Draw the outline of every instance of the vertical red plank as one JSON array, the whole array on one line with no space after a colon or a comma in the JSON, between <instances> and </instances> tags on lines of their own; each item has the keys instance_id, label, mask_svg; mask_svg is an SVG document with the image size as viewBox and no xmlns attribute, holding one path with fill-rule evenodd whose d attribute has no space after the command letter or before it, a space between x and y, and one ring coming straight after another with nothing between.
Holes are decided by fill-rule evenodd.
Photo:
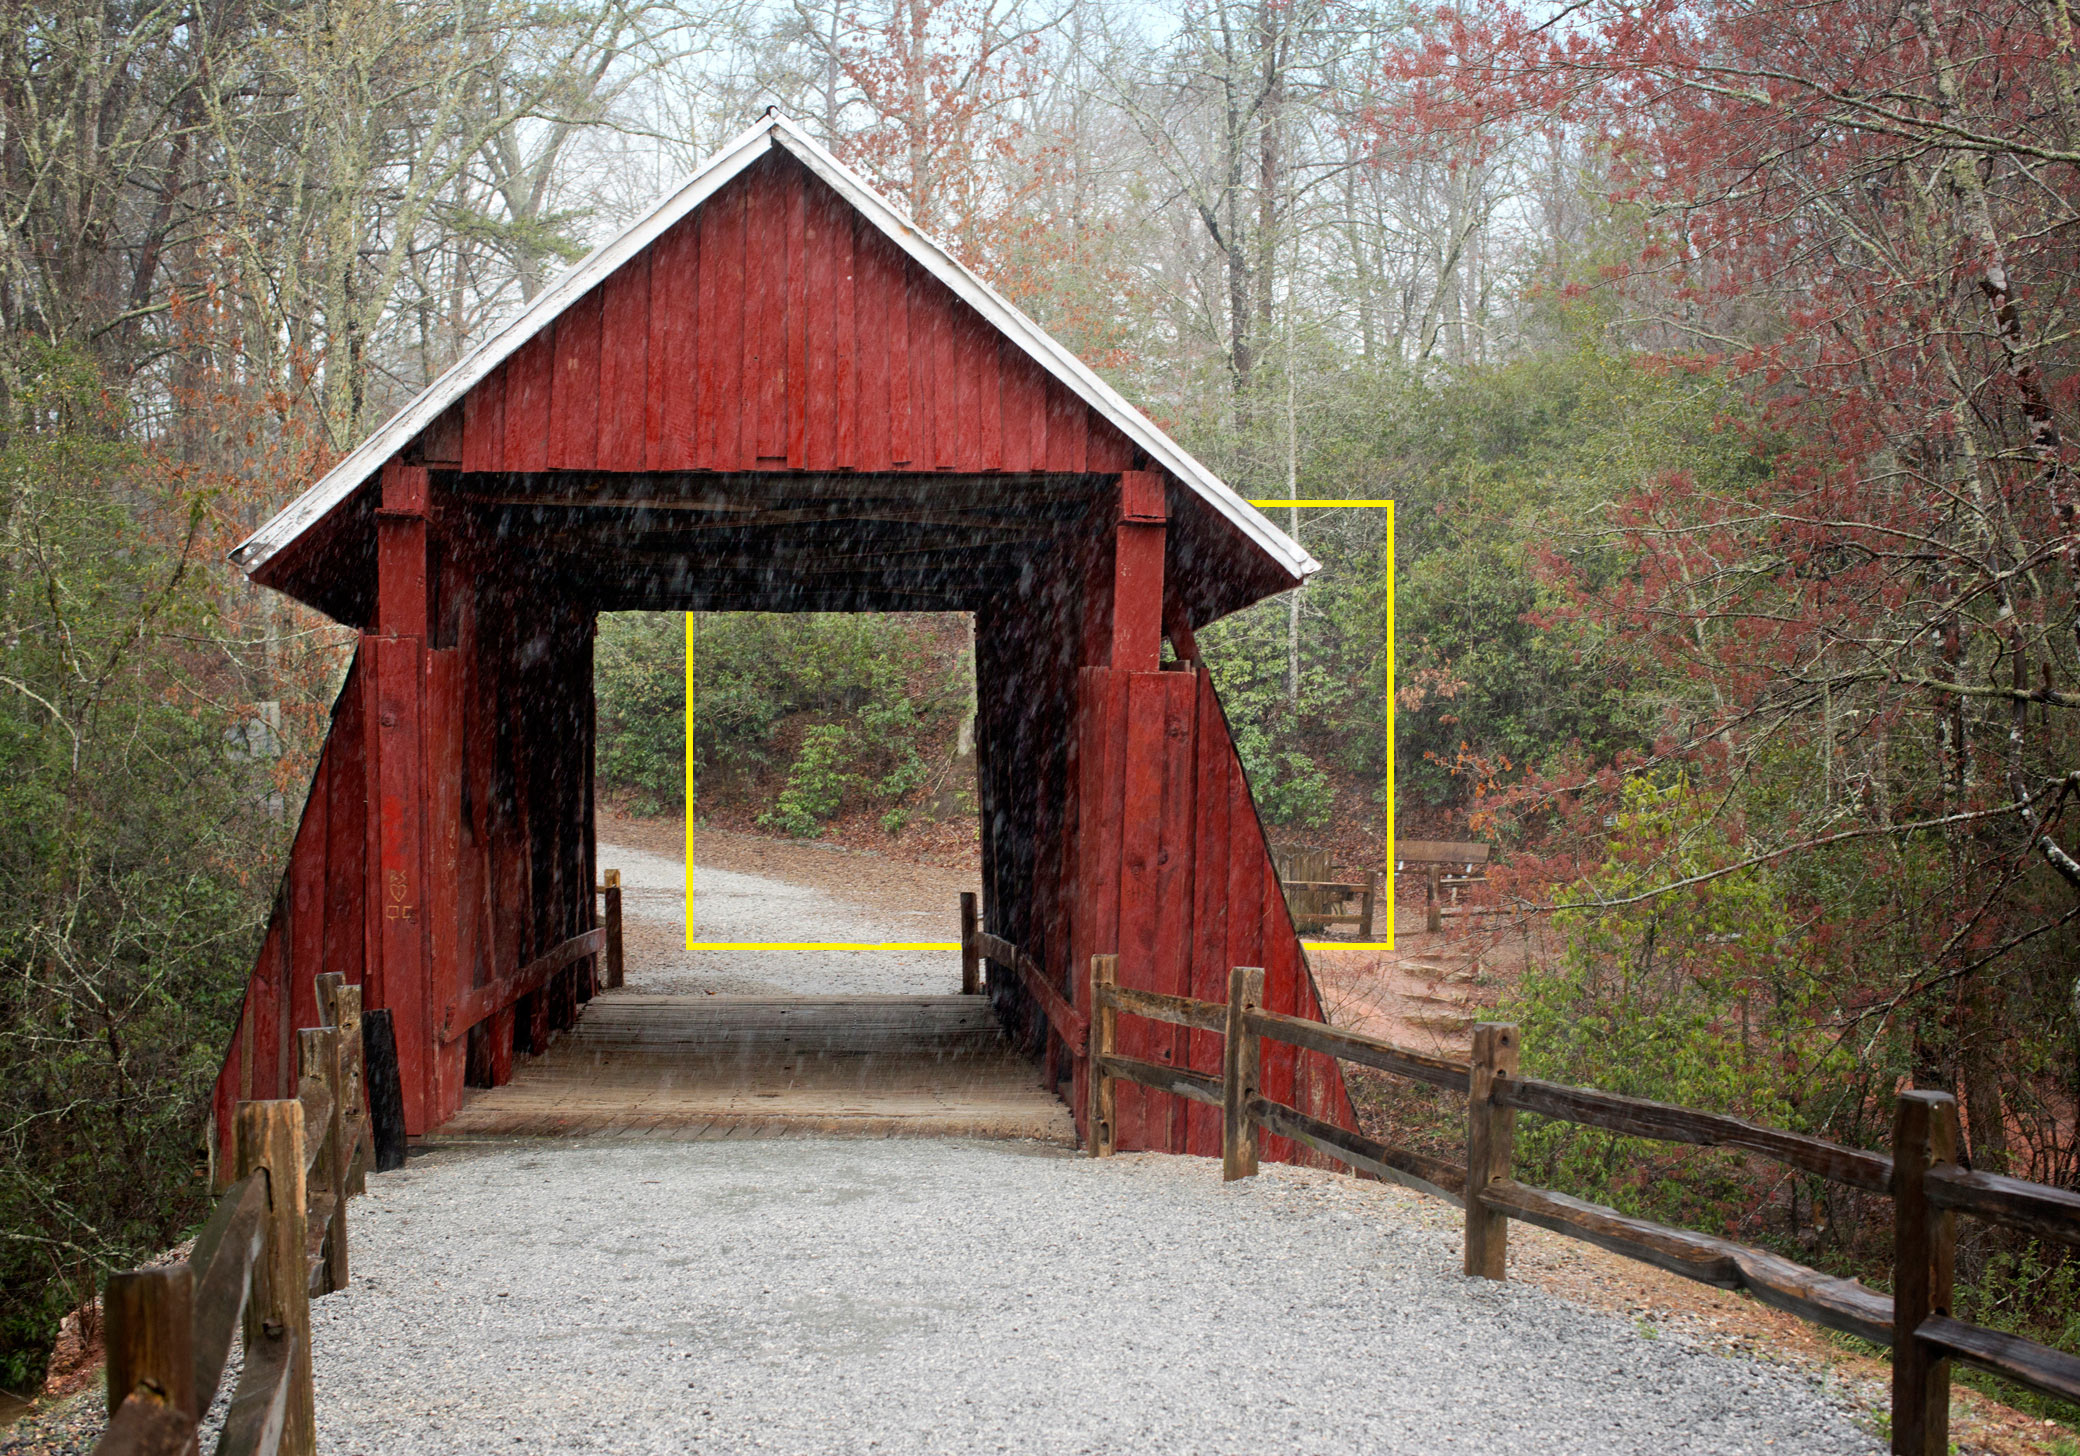
<instances>
[{"instance_id":1,"label":"vertical red plank","mask_svg":"<svg viewBox=\"0 0 2080 1456\"><path fill-rule=\"evenodd\" d=\"M604 281L600 350L598 466L613 471L639 471L645 468L648 425L651 250L645 249ZM690 418L692 379L679 379L677 389Z\"/></svg>"},{"instance_id":2,"label":"vertical red plank","mask_svg":"<svg viewBox=\"0 0 2080 1456\"><path fill-rule=\"evenodd\" d=\"M1095 411L1086 407L1086 431L1088 442L1085 469L1095 473L1107 473L1127 470L1132 466L1135 450L1130 441Z\"/></svg>"},{"instance_id":3,"label":"vertical red plank","mask_svg":"<svg viewBox=\"0 0 2080 1456\"><path fill-rule=\"evenodd\" d=\"M955 389L952 397L958 399L958 429L953 446L953 462L961 471L980 471L987 468L984 420L991 370L996 358L993 342L984 337L985 322L969 308L958 302L951 304L951 338Z\"/></svg>"},{"instance_id":4,"label":"vertical red plank","mask_svg":"<svg viewBox=\"0 0 2080 1456\"><path fill-rule=\"evenodd\" d=\"M1193 758L1197 678L1188 672L1160 672L1152 675L1160 685L1161 737L1163 798L1156 878L1156 952L1154 990L1183 997L1190 992L1196 871L1193 826L1195 778ZM1166 1140L1158 1145L1175 1154L1186 1151L1187 1109L1195 1104L1169 1094L1157 1094L1166 1109ZM1156 1026L1155 1060L1171 1065L1186 1064L1185 1032L1175 1026Z\"/></svg>"},{"instance_id":5,"label":"vertical red plank","mask_svg":"<svg viewBox=\"0 0 2080 1456\"><path fill-rule=\"evenodd\" d=\"M252 1042L251 1073L251 1097L262 1100L283 1097L279 1059L283 1038L278 969L281 958L280 931L276 924L270 923L246 993Z\"/></svg>"},{"instance_id":6,"label":"vertical red plank","mask_svg":"<svg viewBox=\"0 0 2080 1456\"><path fill-rule=\"evenodd\" d=\"M858 468L858 381L856 365L856 257L854 245L854 212L841 198L818 185L819 194L828 199L829 225L827 236L833 254L832 273L834 290L832 328L833 372L836 394L831 406L834 416L833 463L840 469Z\"/></svg>"},{"instance_id":7,"label":"vertical red plank","mask_svg":"<svg viewBox=\"0 0 2080 1456\"><path fill-rule=\"evenodd\" d=\"M696 443L697 384L694 352L697 348L699 235L693 220L683 220L663 234L647 249L649 277L645 318L646 356L642 387L645 398L645 459L649 469L672 470L693 468L701 463Z\"/></svg>"},{"instance_id":8,"label":"vertical red plank","mask_svg":"<svg viewBox=\"0 0 2080 1456\"><path fill-rule=\"evenodd\" d=\"M961 461L960 440L963 423L963 405L956 333L959 323L956 311L961 307L947 288L935 282L929 291L932 325L930 372L934 429L931 454L927 457L934 469L958 469Z\"/></svg>"},{"instance_id":9,"label":"vertical red plank","mask_svg":"<svg viewBox=\"0 0 2080 1456\"><path fill-rule=\"evenodd\" d=\"M862 471L884 470L890 465L890 292L895 269L886 240L862 218L853 213L851 220L855 239L854 322L854 450L850 464Z\"/></svg>"},{"instance_id":10,"label":"vertical red plank","mask_svg":"<svg viewBox=\"0 0 2080 1456\"><path fill-rule=\"evenodd\" d=\"M507 365L502 362L468 391L464 400L464 428L462 468L466 471L494 471L503 469L504 435L504 394Z\"/></svg>"},{"instance_id":11,"label":"vertical red plank","mask_svg":"<svg viewBox=\"0 0 2080 1456\"><path fill-rule=\"evenodd\" d=\"M1010 339L999 337L998 342L998 367L1003 380L1003 427L1001 468L1008 472L1022 473L1035 470L1038 458L1033 446L1035 413L1031 406L1036 393L1038 367Z\"/></svg>"},{"instance_id":12,"label":"vertical red plank","mask_svg":"<svg viewBox=\"0 0 2080 1456\"><path fill-rule=\"evenodd\" d=\"M529 340L506 361L505 440L503 468L510 471L538 472L548 468L548 427L551 407L554 332L553 327Z\"/></svg>"},{"instance_id":13,"label":"vertical red plank","mask_svg":"<svg viewBox=\"0 0 2080 1456\"><path fill-rule=\"evenodd\" d=\"M1084 471L1087 456L1088 412L1082 402L1057 379L1050 377L1045 381L1048 415L1046 469L1051 472L1078 473Z\"/></svg>"},{"instance_id":14,"label":"vertical red plank","mask_svg":"<svg viewBox=\"0 0 2080 1456\"><path fill-rule=\"evenodd\" d=\"M326 971L343 974L350 984L363 985L365 976L367 802L369 784L364 712L365 686L373 669L364 638L334 708L324 754L328 761Z\"/></svg>"},{"instance_id":15,"label":"vertical red plank","mask_svg":"<svg viewBox=\"0 0 2080 1456\"><path fill-rule=\"evenodd\" d=\"M877 237L876 250L887 262L887 314L885 330L888 345L889 437L892 465L901 466L918 461L912 360L914 340L911 304L915 264L895 250L893 244Z\"/></svg>"},{"instance_id":16,"label":"vertical red plank","mask_svg":"<svg viewBox=\"0 0 2080 1456\"><path fill-rule=\"evenodd\" d=\"M591 469L596 466L600 409L600 366L602 294L596 287L572 303L558 318L554 333L549 429L548 462L551 469Z\"/></svg>"},{"instance_id":17,"label":"vertical red plank","mask_svg":"<svg viewBox=\"0 0 2080 1456\"><path fill-rule=\"evenodd\" d=\"M791 266L799 259L798 189L785 189L771 162L753 167L746 175L751 182L747 269L757 269L757 282L746 303L746 328L755 344L757 364L747 381L747 391L756 401L751 439L752 458L742 461L746 469L762 463L785 464L789 445L789 378L790 288Z\"/></svg>"},{"instance_id":18,"label":"vertical red plank","mask_svg":"<svg viewBox=\"0 0 2080 1456\"><path fill-rule=\"evenodd\" d=\"M1162 849L1164 775L1164 686L1161 673L1135 672L1116 675L1125 684L1127 700L1119 898L1119 984L1135 989L1156 990L1159 953L1159 860ZM1118 1146L1122 1149L1166 1149L1168 1141L1168 1098L1122 1082L1118 1092ZM1140 1017L1119 1018L1120 1054L1144 1060L1161 1060L1157 1024Z\"/></svg>"},{"instance_id":19,"label":"vertical red plank","mask_svg":"<svg viewBox=\"0 0 2080 1456\"><path fill-rule=\"evenodd\" d=\"M835 235L844 219L838 214L836 196L820 184L801 177L794 180L790 232L799 231L800 265L791 289L790 386L790 460L799 467L822 471L831 469L835 461L836 427L836 351L837 281Z\"/></svg>"},{"instance_id":20,"label":"vertical red plank","mask_svg":"<svg viewBox=\"0 0 2080 1456\"><path fill-rule=\"evenodd\" d=\"M1296 984L1299 972L1299 947L1268 850L1258 859L1263 888L1265 992L1266 1010L1291 1016L1297 1010ZM1261 1064L1263 1094L1270 1099L1294 1106L1298 1050L1288 1043L1265 1041ZM1264 1155L1276 1161L1294 1162L1299 1148L1283 1137L1266 1142Z\"/></svg>"},{"instance_id":21,"label":"vertical red plank","mask_svg":"<svg viewBox=\"0 0 2080 1456\"><path fill-rule=\"evenodd\" d=\"M950 414L954 403L938 394L936 331L944 318L937 301L940 286L918 269L909 270L906 292L911 362L910 410L912 415L910 468L922 471L934 470L940 464L937 449L938 419L942 407Z\"/></svg>"},{"instance_id":22,"label":"vertical red plank","mask_svg":"<svg viewBox=\"0 0 2080 1456\"><path fill-rule=\"evenodd\" d=\"M1198 1000L1225 1003L1228 994L1227 937L1229 847L1228 820L1229 791L1228 764L1231 751L1209 673L1202 670L1191 676L1198 689L1196 696L1194 831L1194 884L1204 890L1195 897L1193 912L1193 946L1188 995ZM1187 1153L1206 1156L1218 1155L1221 1141L1221 1114L1216 1108L1195 1104L1188 1111ZM1188 1037L1189 1069L1215 1075L1221 1072L1224 1038L1212 1032L1192 1031Z\"/></svg>"},{"instance_id":23,"label":"vertical red plank","mask_svg":"<svg viewBox=\"0 0 2080 1456\"><path fill-rule=\"evenodd\" d=\"M694 354L699 377L696 467L711 470L735 469L740 461L745 415L745 240L747 187L740 177L697 212L699 260L698 346ZM653 299L653 319L658 306Z\"/></svg>"},{"instance_id":24,"label":"vertical red plank","mask_svg":"<svg viewBox=\"0 0 2080 1456\"><path fill-rule=\"evenodd\" d=\"M326 903L327 802L326 767L322 754L293 843L288 874L289 924L292 974L291 991L291 1022L296 1027L321 1025L316 996L316 976L324 970Z\"/></svg>"},{"instance_id":25,"label":"vertical red plank","mask_svg":"<svg viewBox=\"0 0 2080 1456\"><path fill-rule=\"evenodd\" d=\"M425 880L422 835L426 790L422 732L422 641L411 637L377 638L380 858L382 1002L392 1010L408 1130L417 1135L432 1126L430 1038L424 940Z\"/></svg>"},{"instance_id":26,"label":"vertical red plank","mask_svg":"<svg viewBox=\"0 0 2080 1456\"><path fill-rule=\"evenodd\" d=\"M466 1040L457 1021L469 978L463 959L461 876L464 753L463 658L456 650L424 652L426 721L425 742L428 803L425 932L429 994L429 1015L434 1033L429 1115L437 1125L461 1107Z\"/></svg>"}]
</instances>

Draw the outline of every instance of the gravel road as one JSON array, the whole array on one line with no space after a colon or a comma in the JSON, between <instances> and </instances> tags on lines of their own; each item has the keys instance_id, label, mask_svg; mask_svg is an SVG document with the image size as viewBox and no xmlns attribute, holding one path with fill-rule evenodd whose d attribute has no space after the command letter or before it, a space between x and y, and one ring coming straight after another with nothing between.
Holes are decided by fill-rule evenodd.
<instances>
[{"instance_id":1,"label":"gravel road","mask_svg":"<svg viewBox=\"0 0 2080 1456\"><path fill-rule=\"evenodd\" d=\"M1288 1167L1224 1186L1215 1161L1140 1154L1097 1163L1035 1144L782 1140L658 1145L555 1143L447 1149L372 1180L355 1210L353 1287L313 1304L321 1451L373 1456L500 1452L1061 1453L1694 1453L1879 1452L1844 1400L1796 1371L1703 1351L1528 1289L1462 1279L1452 1210L1391 1188Z\"/></svg>"},{"instance_id":2,"label":"gravel road","mask_svg":"<svg viewBox=\"0 0 2080 1456\"><path fill-rule=\"evenodd\" d=\"M958 951L881 951L685 950L683 930L683 861L626 845L601 842L598 863L622 870L624 923L629 944L627 990L651 994L812 995L957 994L961 986ZM694 927L701 941L942 941L959 939L957 910L950 901L944 912L875 911L818 889L696 863Z\"/></svg>"}]
</instances>

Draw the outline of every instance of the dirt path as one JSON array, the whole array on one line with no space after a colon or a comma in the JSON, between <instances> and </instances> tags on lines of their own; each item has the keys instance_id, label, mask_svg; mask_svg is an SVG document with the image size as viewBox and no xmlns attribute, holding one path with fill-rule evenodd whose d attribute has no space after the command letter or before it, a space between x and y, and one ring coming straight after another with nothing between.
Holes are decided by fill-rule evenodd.
<instances>
[{"instance_id":1,"label":"dirt path","mask_svg":"<svg viewBox=\"0 0 2080 1456\"><path fill-rule=\"evenodd\" d=\"M859 944L958 941L958 893L975 885L961 872L905 863L863 853L718 832L702 834L695 847L694 910L695 937L702 942L838 942ZM957 949L685 949L683 860L677 823L602 817L598 828L600 866L622 871L629 993L810 996L952 994L960 989Z\"/></svg>"}]
</instances>

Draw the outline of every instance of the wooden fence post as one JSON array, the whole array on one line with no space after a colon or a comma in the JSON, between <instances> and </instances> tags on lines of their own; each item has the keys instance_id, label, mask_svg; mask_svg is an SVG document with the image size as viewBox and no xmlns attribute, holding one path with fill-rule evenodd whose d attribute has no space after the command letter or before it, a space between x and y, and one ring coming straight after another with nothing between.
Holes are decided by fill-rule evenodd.
<instances>
[{"instance_id":1,"label":"wooden fence post","mask_svg":"<svg viewBox=\"0 0 2080 1456\"><path fill-rule=\"evenodd\" d=\"M346 984L342 976L330 995L330 1013L327 1024L337 1029L340 1059L340 1088L344 1104L342 1116L346 1131L347 1149L346 1193L354 1197L366 1192L365 1175L372 1156L367 1110L364 1040L362 1030L362 987Z\"/></svg>"},{"instance_id":2,"label":"wooden fence post","mask_svg":"<svg viewBox=\"0 0 2080 1456\"><path fill-rule=\"evenodd\" d=\"M1246 1027L1245 1016L1261 1003L1264 977L1263 968L1232 967L1229 980L1223 1067L1223 1176L1225 1182L1253 1176L1258 1172L1258 1145L1255 1124L1248 1112L1249 1101L1258 1091L1261 1039Z\"/></svg>"},{"instance_id":3,"label":"wooden fence post","mask_svg":"<svg viewBox=\"0 0 2080 1456\"><path fill-rule=\"evenodd\" d=\"M980 994L982 988L979 945L977 938L979 931L979 919L976 895L972 892L962 892L959 897L960 911L962 970L961 990L964 995Z\"/></svg>"},{"instance_id":4,"label":"wooden fence post","mask_svg":"<svg viewBox=\"0 0 2080 1456\"><path fill-rule=\"evenodd\" d=\"M241 1102L236 1115L236 1178L265 1170L270 1200L266 1247L253 1272L253 1290L246 1307L244 1337L248 1349L265 1340L286 1338L294 1340L287 1407L280 1449L284 1456L315 1456L315 1425L310 1353L305 1172L305 1135L302 1104L295 1100Z\"/></svg>"},{"instance_id":5,"label":"wooden fence post","mask_svg":"<svg viewBox=\"0 0 2080 1456\"><path fill-rule=\"evenodd\" d=\"M335 1292L349 1286L345 1185L350 1152L347 1143L341 1068L340 1032L335 1027L300 1029L299 1050L303 1077L315 1079L326 1088L331 1098L331 1109L325 1128L308 1130L308 1135L322 1140L314 1168L318 1181L316 1189L306 1189L330 1199L328 1230L324 1240L325 1292Z\"/></svg>"},{"instance_id":6,"label":"wooden fence post","mask_svg":"<svg viewBox=\"0 0 2080 1456\"><path fill-rule=\"evenodd\" d=\"M605 966L604 989L615 989L623 986L625 979L625 959L623 933L621 872L617 869L605 869L602 889L605 936Z\"/></svg>"},{"instance_id":7,"label":"wooden fence post","mask_svg":"<svg viewBox=\"0 0 2080 1456\"><path fill-rule=\"evenodd\" d=\"M1367 871L1365 887L1362 893L1358 939L1370 943L1374 938L1375 910L1380 877L1378 871Z\"/></svg>"},{"instance_id":8,"label":"wooden fence post","mask_svg":"<svg viewBox=\"0 0 2080 1456\"><path fill-rule=\"evenodd\" d=\"M1514 1076L1518 1069L1518 1027L1503 1023L1481 1023L1474 1030L1470 1069L1467 1175L1465 1201L1464 1274L1498 1280L1506 1279L1507 1247L1507 1214L1487 1208L1479 1196L1488 1185L1511 1177L1515 1112L1492 1101L1497 1076Z\"/></svg>"},{"instance_id":9,"label":"wooden fence post","mask_svg":"<svg viewBox=\"0 0 2080 1456\"><path fill-rule=\"evenodd\" d=\"M1897 1456L1947 1456L1951 1361L1934 1353L1916 1334L1921 1322L1932 1315L1951 1315L1954 1269L1955 1213L1933 1207L1926 1197L1924 1176L1932 1166L1955 1163L1958 1125L1955 1098L1947 1092L1915 1090L1901 1094L1896 1107L1894 1141L1895 1248L1891 1450Z\"/></svg>"},{"instance_id":10,"label":"wooden fence post","mask_svg":"<svg viewBox=\"0 0 2080 1456\"><path fill-rule=\"evenodd\" d=\"M1102 991L1116 984L1118 955L1095 955L1091 959L1090 1033L1088 1083L1088 1152L1091 1157L1110 1157L1116 1149L1116 1090L1113 1078L1104 1073L1102 1059L1116 1054L1117 1012L1108 999L1102 999Z\"/></svg>"},{"instance_id":11,"label":"wooden fence post","mask_svg":"<svg viewBox=\"0 0 2080 1456\"><path fill-rule=\"evenodd\" d=\"M1442 890L1441 883L1443 871L1440 866L1433 865L1429 867L1426 877L1426 931L1442 932Z\"/></svg>"},{"instance_id":12,"label":"wooden fence post","mask_svg":"<svg viewBox=\"0 0 2080 1456\"><path fill-rule=\"evenodd\" d=\"M150 1397L193 1422L201 1415L195 1408L193 1330L193 1273L186 1263L110 1274L104 1293L103 1308L108 1410L112 1419L130 1394L142 1387ZM192 1440L184 1450L195 1450Z\"/></svg>"}]
</instances>

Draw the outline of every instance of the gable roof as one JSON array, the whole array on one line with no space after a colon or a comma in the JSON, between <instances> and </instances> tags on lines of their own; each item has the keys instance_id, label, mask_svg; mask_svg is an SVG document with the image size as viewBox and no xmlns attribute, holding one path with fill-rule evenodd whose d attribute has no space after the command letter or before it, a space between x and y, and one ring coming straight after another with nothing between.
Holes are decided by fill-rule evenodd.
<instances>
[{"instance_id":1,"label":"gable roof","mask_svg":"<svg viewBox=\"0 0 2080 1456\"><path fill-rule=\"evenodd\" d=\"M469 352L327 473L231 552L230 559L251 576L329 514L469 391L580 299L774 148L793 155L898 247L1046 371L1219 514L1296 582L1320 568L1313 557L1131 405L1077 357L913 224L851 170L783 114L770 109L767 115L718 151L694 177L618 237L598 249L541 294L507 326Z\"/></svg>"}]
</instances>

